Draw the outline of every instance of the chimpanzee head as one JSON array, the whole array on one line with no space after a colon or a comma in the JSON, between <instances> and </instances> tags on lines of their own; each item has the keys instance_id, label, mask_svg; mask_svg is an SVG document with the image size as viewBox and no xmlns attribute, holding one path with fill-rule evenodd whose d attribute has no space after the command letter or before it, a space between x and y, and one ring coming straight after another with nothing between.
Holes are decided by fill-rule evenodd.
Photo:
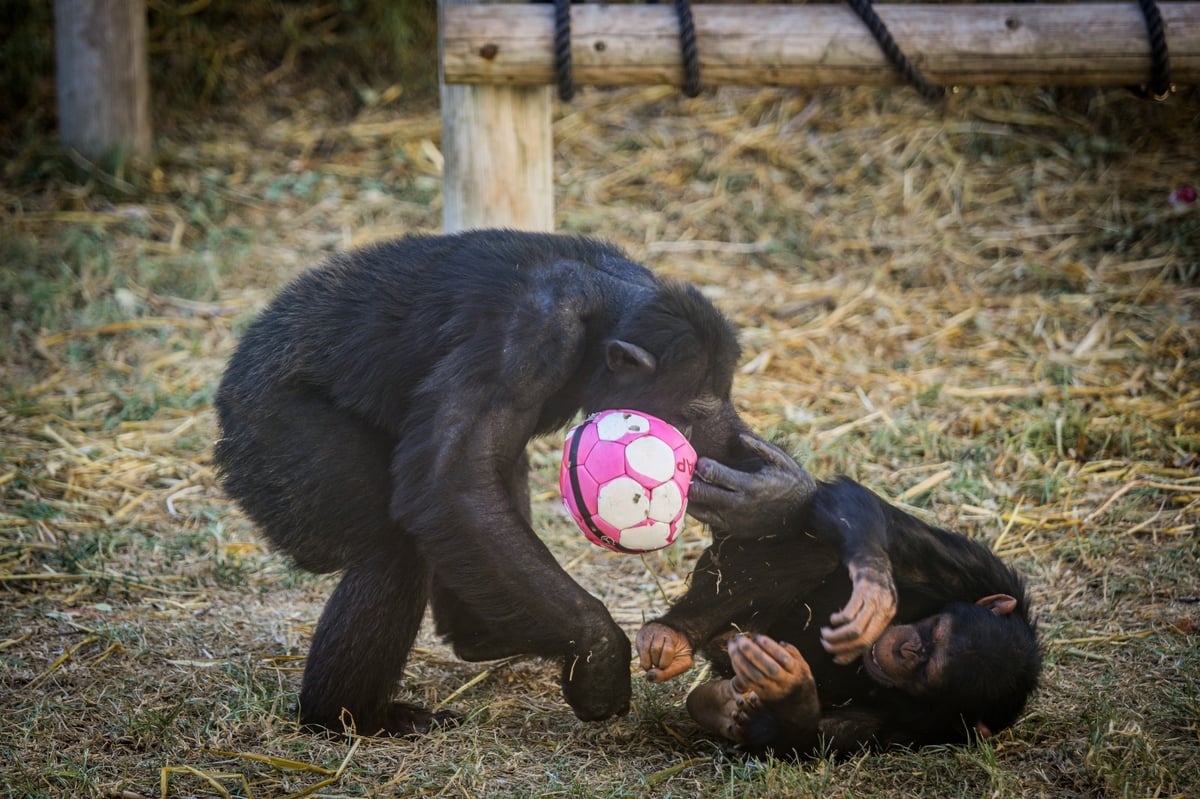
<instances>
[{"instance_id":1,"label":"chimpanzee head","mask_svg":"<svg viewBox=\"0 0 1200 799\"><path fill-rule=\"evenodd\" d=\"M611 337L605 341L604 366L596 371L588 390L584 410L589 413L611 408L629 408L654 415L680 428L700 456L726 461L734 460L740 451L739 434L747 429L731 403L732 377L740 352L731 323L692 285L667 281L622 311Z\"/></svg>"},{"instance_id":2,"label":"chimpanzee head","mask_svg":"<svg viewBox=\"0 0 1200 799\"><path fill-rule=\"evenodd\" d=\"M1017 598L1006 594L994 594L975 603L951 602L939 613L916 622L887 628L862 660L869 676L882 685L898 690L933 710L951 726L966 727L986 738L1014 723L1037 685L1041 667L1041 656L1035 629Z\"/></svg>"}]
</instances>

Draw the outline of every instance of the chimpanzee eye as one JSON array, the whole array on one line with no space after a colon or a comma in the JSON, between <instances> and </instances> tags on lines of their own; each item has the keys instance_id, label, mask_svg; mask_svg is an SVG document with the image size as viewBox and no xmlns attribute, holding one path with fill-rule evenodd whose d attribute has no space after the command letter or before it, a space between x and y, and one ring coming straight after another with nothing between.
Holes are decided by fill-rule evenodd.
<instances>
[{"instance_id":1,"label":"chimpanzee eye","mask_svg":"<svg viewBox=\"0 0 1200 799\"><path fill-rule=\"evenodd\" d=\"M715 397L701 397L692 400L686 404L683 410L684 416L690 420L699 420L706 419L715 415L719 412L722 404L721 400Z\"/></svg>"}]
</instances>

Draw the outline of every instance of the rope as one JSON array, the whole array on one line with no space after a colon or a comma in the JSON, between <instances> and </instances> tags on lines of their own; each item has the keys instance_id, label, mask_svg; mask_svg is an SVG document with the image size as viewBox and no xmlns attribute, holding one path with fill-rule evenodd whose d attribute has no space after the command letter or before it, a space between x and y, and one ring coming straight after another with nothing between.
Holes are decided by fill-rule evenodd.
<instances>
[{"instance_id":1,"label":"rope","mask_svg":"<svg viewBox=\"0 0 1200 799\"><path fill-rule=\"evenodd\" d=\"M675 0L674 4L679 23L684 75L683 93L688 97L697 97L701 91L701 84L700 69L694 24L691 8L690 0Z\"/></svg>"},{"instance_id":2,"label":"rope","mask_svg":"<svg viewBox=\"0 0 1200 799\"><path fill-rule=\"evenodd\" d=\"M888 61L919 94L931 102L944 97L944 89L930 82L902 51L873 7L873 0L847 0L848 4L872 34ZM1140 95L1160 100L1165 99L1174 89L1170 76L1170 62L1163 21L1156 0L1137 0L1145 22L1150 47L1151 69L1149 82L1134 89ZM555 32L554 45L555 67L559 99L565 102L571 100L575 93L573 78L571 46L571 0L555 0ZM690 0L673 0L678 21L684 74L683 93L689 97L697 97L702 90L697 42Z\"/></svg>"},{"instance_id":3,"label":"rope","mask_svg":"<svg viewBox=\"0 0 1200 799\"><path fill-rule=\"evenodd\" d=\"M1155 0L1137 0L1144 19L1151 51L1151 72L1149 82L1134 90L1142 96L1164 101L1174 89L1170 77L1170 63L1164 26L1159 9Z\"/></svg>"},{"instance_id":4,"label":"rope","mask_svg":"<svg viewBox=\"0 0 1200 799\"><path fill-rule=\"evenodd\" d=\"M564 102L570 101L575 93L575 87L573 81L573 72L571 48L571 17L570 6L571 0L554 0L555 6L555 35L554 44L555 66L559 99Z\"/></svg>"},{"instance_id":5,"label":"rope","mask_svg":"<svg viewBox=\"0 0 1200 799\"><path fill-rule=\"evenodd\" d=\"M565 102L571 100L575 93L571 48L571 0L554 0L555 10L555 26L554 49L556 79L559 99ZM694 23L689 0L675 0L674 4L679 23L684 76L683 93L689 97L697 97L701 91L700 70Z\"/></svg>"},{"instance_id":6,"label":"rope","mask_svg":"<svg viewBox=\"0 0 1200 799\"><path fill-rule=\"evenodd\" d=\"M873 7L872 0L847 0L850 6L864 23L876 40L888 61L899 71L903 78L927 100L937 100L944 96L944 89L931 83L904 54L895 42L883 21L879 17Z\"/></svg>"}]
</instances>

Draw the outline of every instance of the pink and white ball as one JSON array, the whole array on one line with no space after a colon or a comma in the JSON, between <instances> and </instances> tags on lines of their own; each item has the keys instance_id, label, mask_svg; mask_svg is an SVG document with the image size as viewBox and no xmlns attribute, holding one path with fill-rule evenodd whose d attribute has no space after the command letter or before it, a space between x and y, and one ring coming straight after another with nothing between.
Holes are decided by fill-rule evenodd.
<instances>
[{"instance_id":1,"label":"pink and white ball","mask_svg":"<svg viewBox=\"0 0 1200 799\"><path fill-rule=\"evenodd\" d=\"M633 554L659 550L673 543L682 528L688 492L698 455L680 431L665 421L633 409L602 411L571 429L566 436L559 483L567 510L591 543L614 551Z\"/></svg>"}]
</instances>

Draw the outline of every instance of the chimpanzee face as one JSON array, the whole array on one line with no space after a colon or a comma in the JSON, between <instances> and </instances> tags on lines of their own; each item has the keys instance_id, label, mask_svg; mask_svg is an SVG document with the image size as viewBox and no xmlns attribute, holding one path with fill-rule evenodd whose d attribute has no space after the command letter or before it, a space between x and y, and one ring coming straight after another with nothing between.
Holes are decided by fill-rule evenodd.
<instances>
[{"instance_id":1,"label":"chimpanzee face","mask_svg":"<svg viewBox=\"0 0 1200 799\"><path fill-rule=\"evenodd\" d=\"M741 420L731 402L727 393L723 396L709 393L701 393L676 408L666 406L659 409L661 415L681 430L700 456L735 464L739 462L739 435L747 430L745 423Z\"/></svg>"},{"instance_id":2,"label":"chimpanzee face","mask_svg":"<svg viewBox=\"0 0 1200 799\"><path fill-rule=\"evenodd\" d=\"M913 623L888 627L862 659L869 676L879 684L900 690L915 697L927 696L943 684L950 665L953 649L954 619L950 613L940 613Z\"/></svg>"},{"instance_id":3,"label":"chimpanzee face","mask_svg":"<svg viewBox=\"0 0 1200 799\"><path fill-rule=\"evenodd\" d=\"M587 413L614 408L627 408L653 415L677 427L688 439L700 457L707 457L736 465L741 460L740 435L748 429L735 410L730 397L733 366L730 352L723 361L695 347L684 353L674 352L668 357L660 357L637 345L619 340L608 341L605 369L598 373L582 406Z\"/></svg>"},{"instance_id":4,"label":"chimpanzee face","mask_svg":"<svg viewBox=\"0 0 1200 799\"><path fill-rule=\"evenodd\" d=\"M1018 604L1015 598L1006 594L995 594L981 598L976 603L951 602L939 613L912 623L888 627L862 659L869 676L881 685L897 689L918 699L935 695L946 704L969 704L972 697L981 694L981 684L985 689L990 675L997 676L1011 670L1012 655L1022 644L1021 630L1028 631L1028 626L1012 615ZM1004 680L992 680L999 685Z\"/></svg>"}]
</instances>

